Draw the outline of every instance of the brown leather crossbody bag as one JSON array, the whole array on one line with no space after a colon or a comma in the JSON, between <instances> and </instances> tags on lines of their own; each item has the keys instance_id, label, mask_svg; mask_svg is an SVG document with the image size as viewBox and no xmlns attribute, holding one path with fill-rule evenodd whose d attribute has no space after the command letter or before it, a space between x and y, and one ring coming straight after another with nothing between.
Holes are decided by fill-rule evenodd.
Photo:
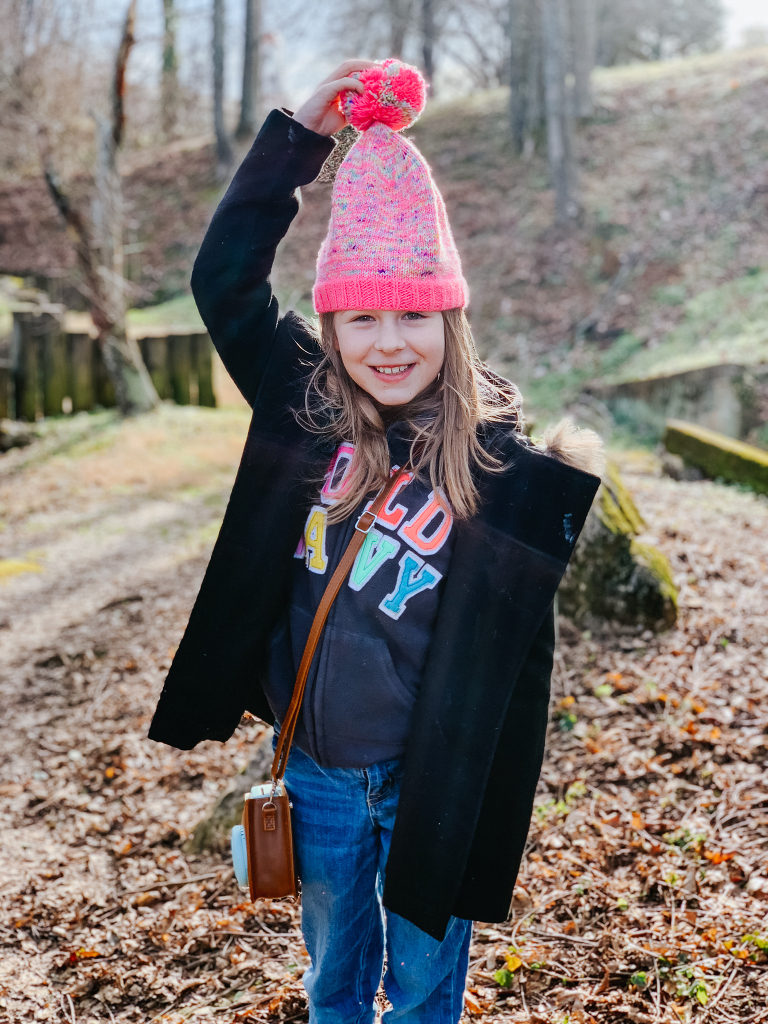
<instances>
[{"instance_id":1,"label":"brown leather crossbody bag","mask_svg":"<svg viewBox=\"0 0 768 1024\"><path fill-rule=\"evenodd\" d=\"M370 508L361 514L355 526L355 531L324 592L314 617L299 667L290 704L281 727L271 770L271 784L263 795L246 796L242 819L247 853L248 883L251 900L267 898L297 898L298 884L294 857L289 798L283 780L313 657L331 607L364 542L378 515L395 491L401 478L410 468L406 466L393 475L388 484L374 500Z\"/></svg>"}]
</instances>

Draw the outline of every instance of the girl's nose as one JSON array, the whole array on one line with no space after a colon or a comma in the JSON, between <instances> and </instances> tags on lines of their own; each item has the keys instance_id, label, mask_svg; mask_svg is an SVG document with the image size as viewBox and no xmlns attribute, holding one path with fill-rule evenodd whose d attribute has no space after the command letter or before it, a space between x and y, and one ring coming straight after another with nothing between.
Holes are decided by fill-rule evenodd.
<instances>
[{"instance_id":1,"label":"girl's nose","mask_svg":"<svg viewBox=\"0 0 768 1024\"><path fill-rule=\"evenodd\" d=\"M406 345L405 340L401 337L398 329L398 325L385 321L381 326L380 332L374 347L379 351L383 353L393 353L402 350Z\"/></svg>"}]
</instances>

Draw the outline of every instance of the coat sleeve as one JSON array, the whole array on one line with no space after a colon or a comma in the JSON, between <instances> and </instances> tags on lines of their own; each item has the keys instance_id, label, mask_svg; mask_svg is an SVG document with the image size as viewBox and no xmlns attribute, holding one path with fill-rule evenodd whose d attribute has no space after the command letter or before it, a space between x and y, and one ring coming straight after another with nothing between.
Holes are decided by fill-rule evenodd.
<instances>
[{"instance_id":1,"label":"coat sleeve","mask_svg":"<svg viewBox=\"0 0 768 1024\"><path fill-rule=\"evenodd\" d=\"M271 290L269 279L277 247L299 209L297 188L314 180L334 146L333 140L310 131L281 111L272 110L214 215L195 262L191 283L196 303L222 361L245 399L253 406L259 386L276 343L291 336L291 332L278 332L279 318L278 303Z\"/></svg>"},{"instance_id":2,"label":"coat sleeve","mask_svg":"<svg viewBox=\"0 0 768 1024\"><path fill-rule=\"evenodd\" d=\"M551 606L529 651L519 677L503 723L454 914L458 916L498 923L506 919L525 847L544 753L554 649L554 614ZM491 888L487 883L489 876L496 880Z\"/></svg>"}]
</instances>

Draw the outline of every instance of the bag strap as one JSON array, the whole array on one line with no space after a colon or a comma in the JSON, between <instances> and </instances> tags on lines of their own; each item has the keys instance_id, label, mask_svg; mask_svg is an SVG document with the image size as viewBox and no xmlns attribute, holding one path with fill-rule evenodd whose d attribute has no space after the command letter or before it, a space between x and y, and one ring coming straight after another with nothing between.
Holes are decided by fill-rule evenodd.
<instances>
[{"instance_id":1,"label":"bag strap","mask_svg":"<svg viewBox=\"0 0 768 1024\"><path fill-rule=\"evenodd\" d=\"M410 471L408 465L394 474L387 486L381 490L369 509L360 515L355 526L355 531L324 592L314 617L298 670L292 697L278 739L271 771L273 794L285 771L302 703L311 664L323 629L332 605L364 542L366 536L372 527L378 514L390 499L404 475Z\"/></svg>"}]
</instances>

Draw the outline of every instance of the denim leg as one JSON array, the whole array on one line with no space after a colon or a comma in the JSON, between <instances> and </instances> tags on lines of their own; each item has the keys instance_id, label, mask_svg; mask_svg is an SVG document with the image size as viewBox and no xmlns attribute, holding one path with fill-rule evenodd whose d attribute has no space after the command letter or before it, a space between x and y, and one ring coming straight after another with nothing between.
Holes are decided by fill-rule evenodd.
<instances>
[{"instance_id":1,"label":"denim leg","mask_svg":"<svg viewBox=\"0 0 768 1024\"><path fill-rule=\"evenodd\" d=\"M375 1018L374 998L381 978L386 930L387 968L383 984L393 1008L384 1017L391 1024L457 1024L462 1011L472 922L451 918L444 941L438 942L400 916L381 909L381 893L398 800L401 771L400 762L385 762L362 770L323 769L297 747L292 749L285 779L293 806L292 816L298 872L302 882L302 929L312 965L302 978L310 1001L310 1024L372 1024Z\"/></svg>"},{"instance_id":2,"label":"denim leg","mask_svg":"<svg viewBox=\"0 0 768 1024\"><path fill-rule=\"evenodd\" d=\"M383 1020L389 1024L457 1024L462 1012L472 926L472 921L451 917L444 940L439 942L405 919L390 911L385 911L386 931L387 970L384 979L384 988L393 1008L385 1013ZM378 892L382 892L386 865L395 818L399 787L388 793L373 806L373 816L380 829L380 842Z\"/></svg>"},{"instance_id":3,"label":"denim leg","mask_svg":"<svg viewBox=\"0 0 768 1024\"><path fill-rule=\"evenodd\" d=\"M298 748L292 748L285 780L293 806L292 816L295 852L302 886L302 929L312 965L302 977L309 999L311 1024L371 1024L375 1019L374 1001L382 973L384 933L383 919L375 888L380 846L377 831L369 815L366 798L367 778L362 770L322 769Z\"/></svg>"},{"instance_id":4,"label":"denim leg","mask_svg":"<svg viewBox=\"0 0 768 1024\"><path fill-rule=\"evenodd\" d=\"M388 1024L457 1024L462 1013L472 927L472 922L452 917L442 942L437 941L397 914L386 911L386 926L387 972L384 978L384 988L393 1008L383 1016Z\"/></svg>"}]
</instances>

